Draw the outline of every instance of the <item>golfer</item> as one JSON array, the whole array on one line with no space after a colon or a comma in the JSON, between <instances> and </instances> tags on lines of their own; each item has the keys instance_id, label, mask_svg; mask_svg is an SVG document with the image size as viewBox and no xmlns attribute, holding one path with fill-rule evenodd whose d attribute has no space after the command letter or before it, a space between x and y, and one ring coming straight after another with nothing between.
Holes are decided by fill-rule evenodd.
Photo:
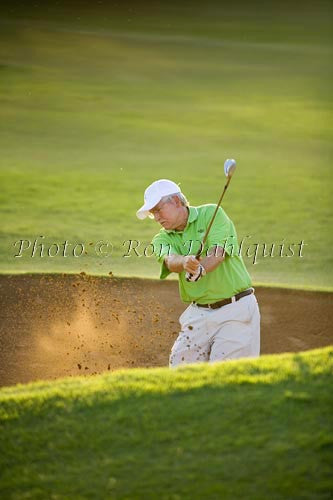
<instances>
[{"instance_id":1,"label":"golfer","mask_svg":"<svg viewBox=\"0 0 333 500\"><path fill-rule=\"evenodd\" d=\"M182 301L189 304L179 319L181 330L172 348L169 361L170 367L205 361L214 362L249 357L258 357L260 350L260 314L250 277L245 267L238 244L234 225L220 206L199 259L195 258L215 209L217 205L209 204L191 207L177 184L169 180L161 179L152 183L146 190L144 196L144 204L137 212L137 218L142 219L147 217L154 218L162 227L152 241L155 255L161 265L160 279L164 279L173 272L179 275L179 290Z\"/></svg>"}]
</instances>

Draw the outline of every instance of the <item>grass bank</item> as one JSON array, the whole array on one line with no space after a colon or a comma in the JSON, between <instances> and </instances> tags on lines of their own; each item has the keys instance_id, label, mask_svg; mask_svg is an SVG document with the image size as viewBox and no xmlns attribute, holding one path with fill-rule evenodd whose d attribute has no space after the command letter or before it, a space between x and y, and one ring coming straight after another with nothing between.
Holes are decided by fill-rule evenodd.
<instances>
[{"instance_id":1,"label":"grass bank","mask_svg":"<svg viewBox=\"0 0 333 500\"><path fill-rule=\"evenodd\" d=\"M161 498L165 499L198 498L296 499L329 498L333 485L331 474L333 440L331 414L332 348L326 348L302 353L263 357L254 361L247 360L222 364L189 366L178 370L158 369L121 371L83 379L65 379L50 383L42 382L0 389L1 430L0 435L0 493L3 498L63 499L72 498L88 499Z\"/></svg>"}]
</instances>

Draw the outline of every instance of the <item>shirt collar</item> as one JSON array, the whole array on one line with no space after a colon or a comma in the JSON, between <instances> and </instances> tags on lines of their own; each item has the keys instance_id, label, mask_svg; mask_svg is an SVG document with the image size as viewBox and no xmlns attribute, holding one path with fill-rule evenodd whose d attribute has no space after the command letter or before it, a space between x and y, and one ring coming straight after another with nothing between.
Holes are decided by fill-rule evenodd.
<instances>
[{"instance_id":1,"label":"shirt collar","mask_svg":"<svg viewBox=\"0 0 333 500\"><path fill-rule=\"evenodd\" d=\"M196 207L190 206L187 208L189 209L189 213L187 223L185 228L181 231L177 231L173 229L169 230L166 230L167 233L176 233L180 234L187 230L189 225L190 224L195 221L198 217L198 211Z\"/></svg>"}]
</instances>

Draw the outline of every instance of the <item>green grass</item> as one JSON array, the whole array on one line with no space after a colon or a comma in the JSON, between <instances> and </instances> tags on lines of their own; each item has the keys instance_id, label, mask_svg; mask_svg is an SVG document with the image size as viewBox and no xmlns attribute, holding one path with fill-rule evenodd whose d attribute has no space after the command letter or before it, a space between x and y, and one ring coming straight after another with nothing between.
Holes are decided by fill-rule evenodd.
<instances>
[{"instance_id":1,"label":"green grass","mask_svg":"<svg viewBox=\"0 0 333 500\"><path fill-rule=\"evenodd\" d=\"M255 244L290 244L305 241L304 257L283 257L259 258L256 264L245 254L245 261L255 281L317 287L332 286L332 232L330 228L332 188L331 164L332 156L332 65L332 34L330 21L333 11L331 2L303 3L239 2L232 6L218 2L183 2L174 3L126 2L119 6L94 3L48 2L28 9L21 1L3 6L0 36L0 199L1 211L0 272L83 271L105 274L111 270L121 275L158 276L158 267L152 258L124 257L124 240L141 240L143 249L159 227L150 221L138 222L134 213L141 204L145 187L156 178L167 177L179 182L193 205L217 201L223 184L222 164L226 157L237 157L239 168L226 195L224 207L235 223L240 239L245 238L251 255ZM15 258L14 242L20 239L32 240L43 234L47 243L84 242L87 253L82 257L31 258L27 251L22 258ZM88 244L102 239L110 241L114 248L112 255L106 258L96 256Z\"/></svg>"},{"instance_id":2,"label":"green grass","mask_svg":"<svg viewBox=\"0 0 333 500\"><path fill-rule=\"evenodd\" d=\"M7 499L118 499L150 498L173 499L193 498L226 499L245 498L250 500L279 499L329 499L333 485L331 473L333 440L331 412L332 404L332 347L298 354L267 356L255 361L247 360L209 365L205 364L193 365L172 371L168 369L124 370L111 374L21 385L0 389L0 495Z\"/></svg>"}]
</instances>

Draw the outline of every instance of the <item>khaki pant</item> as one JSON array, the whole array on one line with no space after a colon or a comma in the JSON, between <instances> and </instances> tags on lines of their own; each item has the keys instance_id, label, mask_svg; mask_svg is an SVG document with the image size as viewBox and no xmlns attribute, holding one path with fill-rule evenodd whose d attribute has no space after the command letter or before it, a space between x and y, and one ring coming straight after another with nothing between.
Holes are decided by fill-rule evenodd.
<instances>
[{"instance_id":1,"label":"khaki pant","mask_svg":"<svg viewBox=\"0 0 333 500\"><path fill-rule=\"evenodd\" d=\"M169 363L170 368L186 364L207 361L211 362L222 361L247 357L258 357L260 352L260 315L257 301L255 295L251 294L237 301L217 309L203 308L191 303L179 318L181 330L172 348Z\"/></svg>"}]
</instances>

